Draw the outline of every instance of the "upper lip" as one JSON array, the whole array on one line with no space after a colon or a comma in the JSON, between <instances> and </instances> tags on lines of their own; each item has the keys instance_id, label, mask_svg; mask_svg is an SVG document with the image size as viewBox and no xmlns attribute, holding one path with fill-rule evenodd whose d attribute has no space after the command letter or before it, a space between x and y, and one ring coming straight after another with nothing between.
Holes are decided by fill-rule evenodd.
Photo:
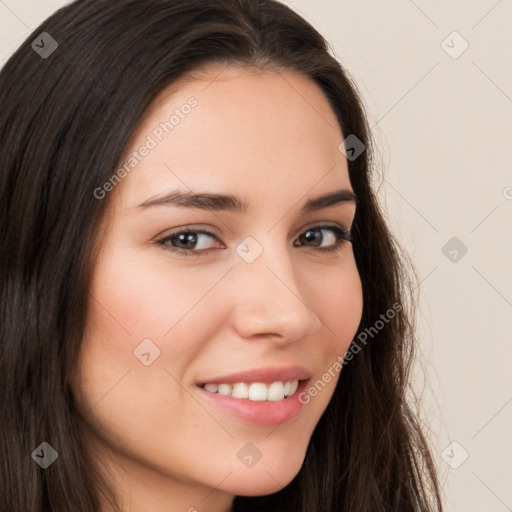
<instances>
[{"instance_id":1,"label":"upper lip","mask_svg":"<svg viewBox=\"0 0 512 512\"><path fill-rule=\"evenodd\" d=\"M222 376L217 376L200 381L196 384L201 385L209 383L221 383L232 384L246 382L253 382L270 383L280 381L284 382L288 381L309 379L312 374L306 367L293 365L295 366L269 367L264 367L246 370Z\"/></svg>"}]
</instances>

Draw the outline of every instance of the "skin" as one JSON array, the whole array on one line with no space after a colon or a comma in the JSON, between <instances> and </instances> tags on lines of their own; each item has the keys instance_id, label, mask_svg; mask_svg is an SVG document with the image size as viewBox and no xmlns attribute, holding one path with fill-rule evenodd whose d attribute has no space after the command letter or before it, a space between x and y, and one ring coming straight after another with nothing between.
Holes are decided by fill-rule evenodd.
<instances>
[{"instance_id":1,"label":"skin","mask_svg":"<svg viewBox=\"0 0 512 512\"><path fill-rule=\"evenodd\" d=\"M199 393L195 383L201 379L264 366L301 365L312 371L314 383L348 348L356 332L362 313L362 290L351 243L343 240L340 252L322 253L314 242L302 239L303 246L292 245L309 228L324 222L350 229L356 207L352 201L304 215L298 212L307 199L342 188L351 190L346 158L337 148L344 138L326 98L315 83L295 72L230 67L205 69L167 88L150 107L128 146L127 155L141 147L150 133L193 95L199 104L110 192L108 213L104 218L92 285L89 318L72 387L87 425L86 439L90 449L122 498L124 509L132 512L195 511L225 512L231 510L234 495L263 495L277 492L291 481L299 471L313 430L330 401L339 373L289 422L269 427L244 422L209 403ZM236 194L249 204L248 213L214 212L170 206L136 208L140 203L175 189ZM201 234L198 248L212 248L211 252L190 258L155 243L181 225L212 230L218 239ZM249 264L236 253L236 247L249 235L264 249L256 260ZM147 367L132 352L147 337L159 348L161 354ZM236 457L239 450L249 441L263 454L258 463L249 469ZM320 246L334 245L336 233L325 229Z\"/></svg>"}]
</instances>

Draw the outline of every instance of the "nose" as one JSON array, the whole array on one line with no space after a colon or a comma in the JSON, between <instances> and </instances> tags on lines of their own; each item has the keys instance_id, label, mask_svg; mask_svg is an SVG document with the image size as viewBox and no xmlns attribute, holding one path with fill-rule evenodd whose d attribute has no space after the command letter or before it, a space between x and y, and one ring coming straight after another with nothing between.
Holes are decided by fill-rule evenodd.
<instances>
[{"instance_id":1,"label":"nose","mask_svg":"<svg viewBox=\"0 0 512 512\"><path fill-rule=\"evenodd\" d=\"M234 291L231 297L235 328L240 336L247 339L261 337L270 338L275 342L281 344L293 343L311 334L320 327L321 322L301 287L290 255L285 248L266 248L251 262L243 257L238 258L234 268L231 273L231 279L235 280ZM257 250L249 244L250 250Z\"/></svg>"}]
</instances>

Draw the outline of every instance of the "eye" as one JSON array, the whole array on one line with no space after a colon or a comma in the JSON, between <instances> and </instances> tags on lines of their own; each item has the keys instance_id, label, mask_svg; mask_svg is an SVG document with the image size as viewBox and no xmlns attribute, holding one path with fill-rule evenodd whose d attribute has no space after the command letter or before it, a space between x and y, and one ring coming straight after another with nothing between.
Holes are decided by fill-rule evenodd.
<instances>
[{"instance_id":1,"label":"eye","mask_svg":"<svg viewBox=\"0 0 512 512\"><path fill-rule=\"evenodd\" d=\"M300 244L294 242L294 246L303 245L302 241L309 243L313 243L313 247L317 247L319 251L326 252L334 252L341 249L345 241L350 242L352 241L351 233L347 230L339 226L325 225L319 225L308 228L298 239ZM331 233L326 236L323 234L324 232ZM326 245L322 245L324 241L328 241Z\"/></svg>"},{"instance_id":2,"label":"eye","mask_svg":"<svg viewBox=\"0 0 512 512\"><path fill-rule=\"evenodd\" d=\"M195 230L187 228L175 232L158 241L157 244L161 245L166 249L188 256L197 256L208 251L212 248L207 247L208 243L208 239L218 239L212 232Z\"/></svg>"},{"instance_id":3,"label":"eye","mask_svg":"<svg viewBox=\"0 0 512 512\"><path fill-rule=\"evenodd\" d=\"M185 228L176 231L157 241L156 244L162 246L163 248L185 256L199 256L208 252L215 247L208 247L212 240L217 240L217 248L225 248L218 240L217 236L209 231L201 230L195 230L192 228ZM318 225L309 228L300 235L298 239L294 243L295 247L305 246L309 245L319 251L324 252L334 252L341 249L345 241L350 242L352 241L351 235L349 231L339 226L325 225ZM327 236L323 234L327 232Z\"/></svg>"}]
</instances>

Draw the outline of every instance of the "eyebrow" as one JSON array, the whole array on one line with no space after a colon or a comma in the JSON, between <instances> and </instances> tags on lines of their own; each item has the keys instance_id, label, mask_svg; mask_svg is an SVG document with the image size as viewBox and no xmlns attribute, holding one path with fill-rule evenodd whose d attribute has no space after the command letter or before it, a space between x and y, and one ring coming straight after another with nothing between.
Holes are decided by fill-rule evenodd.
<instances>
[{"instance_id":1,"label":"eyebrow","mask_svg":"<svg viewBox=\"0 0 512 512\"><path fill-rule=\"evenodd\" d=\"M248 204L237 196L226 194L202 193L185 192L176 190L161 197L151 198L140 204L137 208L147 208L157 206L172 206L186 208L195 208L210 211L227 211L239 213L246 213L248 210ZM353 191L346 189L340 189L308 200L302 208L300 213L305 214L325 208L352 202L357 203L357 199Z\"/></svg>"}]
</instances>

